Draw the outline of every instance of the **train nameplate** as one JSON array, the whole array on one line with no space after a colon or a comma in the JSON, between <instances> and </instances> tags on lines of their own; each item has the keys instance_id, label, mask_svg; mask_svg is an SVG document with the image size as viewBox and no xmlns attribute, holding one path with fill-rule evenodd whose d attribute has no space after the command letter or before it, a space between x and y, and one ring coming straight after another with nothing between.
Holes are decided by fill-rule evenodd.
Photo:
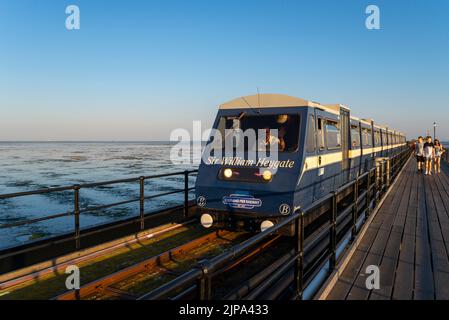
<instances>
[{"instance_id":1,"label":"train nameplate","mask_svg":"<svg viewBox=\"0 0 449 320\"><path fill-rule=\"evenodd\" d=\"M255 207L259 207L263 204L261 199L254 198L253 196L245 195L232 194L228 196L224 196L222 200L223 204L227 205L232 208L241 209L254 209Z\"/></svg>"}]
</instances>

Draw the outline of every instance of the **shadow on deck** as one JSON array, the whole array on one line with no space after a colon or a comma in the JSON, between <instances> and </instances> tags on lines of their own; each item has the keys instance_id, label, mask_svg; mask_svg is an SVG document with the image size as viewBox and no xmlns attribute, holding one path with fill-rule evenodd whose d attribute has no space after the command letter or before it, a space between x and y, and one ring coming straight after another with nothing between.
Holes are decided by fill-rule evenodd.
<instances>
[{"instance_id":1,"label":"shadow on deck","mask_svg":"<svg viewBox=\"0 0 449 320\"><path fill-rule=\"evenodd\" d=\"M416 160L411 159L362 238L360 243L327 298L332 300L357 299L449 299L449 169L447 165L442 164L442 173L426 176L416 171ZM380 289L367 289L365 282L372 272L365 272L370 265L378 266L380 273Z\"/></svg>"}]
</instances>

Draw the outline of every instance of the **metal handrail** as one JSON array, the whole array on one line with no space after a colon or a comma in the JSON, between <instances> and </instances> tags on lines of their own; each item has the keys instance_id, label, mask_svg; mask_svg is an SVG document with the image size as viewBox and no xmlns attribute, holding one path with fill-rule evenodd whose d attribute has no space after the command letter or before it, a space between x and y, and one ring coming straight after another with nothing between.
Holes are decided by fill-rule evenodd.
<instances>
[{"instance_id":1,"label":"metal handrail","mask_svg":"<svg viewBox=\"0 0 449 320\"><path fill-rule=\"evenodd\" d=\"M294 277L295 299L302 299L304 291L304 255L314 243L304 247L304 216L331 200L331 212L328 226L319 233L316 238L328 239L328 249L322 260L314 262L319 265L328 260L330 267L329 272L333 271L338 261L336 250L339 244L337 229L338 222L342 220L338 216L351 209L345 208L342 212L338 212L338 195L349 188L354 189L354 202L352 206L352 218L349 226L352 242L357 235L357 224L363 212L366 221L374 204L378 203L385 190L383 185L379 185L378 180L384 181L382 177L387 175L385 163L385 159L381 166L376 166L323 198L313 203L306 208L298 208L291 215L272 227L235 246L221 254L208 260L203 261L195 267L180 276L150 292L141 296L139 300L159 299L168 297L171 293L176 292L176 297L181 299L184 295L178 291L188 287L186 292L192 292L192 284L196 287L198 300L212 299L212 277L221 270L225 270L224 266L228 265L237 258L273 235L287 225L294 224L295 230L293 239L295 248L293 258L286 262L289 267L293 263ZM390 175L390 179L395 179L399 170L403 167L411 153L408 149L393 157L397 164L393 168L395 175ZM264 288L278 280L278 275L273 276L273 272L263 283ZM366 189L360 199L358 190L363 183ZM329 233L329 237L322 236L324 232ZM288 268L278 273L284 273ZM249 297L256 296L250 293ZM262 292L260 288L255 290Z\"/></svg>"},{"instance_id":2,"label":"metal handrail","mask_svg":"<svg viewBox=\"0 0 449 320\"><path fill-rule=\"evenodd\" d=\"M74 216L74 236L76 243L76 248L79 249L80 245L81 230L80 225L80 215L84 213L106 209L122 205L137 202L141 203L139 207L141 230L145 229L145 200L152 199L178 193L184 193L183 214L187 216L189 205L189 192L195 189L195 187L189 187L189 176L198 172L198 170L184 170L170 173L144 176L100 182L79 184L67 186L47 188L43 189L21 192L0 195L0 200L59 192L69 191L73 191L73 210L69 211L41 217L24 221L20 221L11 223L1 224L0 229L16 227L59 218L69 216ZM117 184L128 183L139 182L140 188L139 197L135 197L130 199L103 205L92 206L84 208L80 208L79 197L79 193L81 189L87 189ZM184 188L145 196L145 181L160 178L171 177L174 176L184 176Z\"/></svg>"}]
</instances>

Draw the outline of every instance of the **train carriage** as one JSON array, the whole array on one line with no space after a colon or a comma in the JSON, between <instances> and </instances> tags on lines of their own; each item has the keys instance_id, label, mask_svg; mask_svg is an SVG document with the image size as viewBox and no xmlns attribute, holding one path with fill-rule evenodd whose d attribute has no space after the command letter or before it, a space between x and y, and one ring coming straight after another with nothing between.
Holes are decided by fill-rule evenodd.
<instances>
[{"instance_id":1,"label":"train carriage","mask_svg":"<svg viewBox=\"0 0 449 320\"><path fill-rule=\"evenodd\" d=\"M196 198L203 226L223 225L229 228L253 231L263 230L277 223L280 219L293 213L296 209L305 207L353 179L375 165L375 158L390 155L405 146L405 139L371 120L363 120L353 116L349 108L340 104L324 105L299 98L278 94L261 94L241 97L220 105L213 127L222 139L211 136L201 162L196 183ZM261 154L257 145L251 145L244 139L252 136L248 132L252 129L257 139L271 144L272 137L278 147L275 160L268 158L266 153ZM244 142L236 142L233 135L229 138L229 133L236 132L243 132ZM228 141L232 140L231 154L220 152L226 150ZM242 143L237 149L235 143ZM271 135L272 130L279 135Z\"/></svg>"}]
</instances>

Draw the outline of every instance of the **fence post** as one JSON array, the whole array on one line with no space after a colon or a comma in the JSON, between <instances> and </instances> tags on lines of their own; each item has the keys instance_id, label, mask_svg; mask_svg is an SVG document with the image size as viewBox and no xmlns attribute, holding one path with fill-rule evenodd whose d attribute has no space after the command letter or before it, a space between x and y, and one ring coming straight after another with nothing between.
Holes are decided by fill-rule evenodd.
<instances>
[{"instance_id":1,"label":"fence post","mask_svg":"<svg viewBox=\"0 0 449 320\"><path fill-rule=\"evenodd\" d=\"M140 229L143 230L145 229L144 207L145 205L145 196L144 191L145 177L141 176L139 179L140 183Z\"/></svg>"},{"instance_id":2,"label":"fence post","mask_svg":"<svg viewBox=\"0 0 449 320\"><path fill-rule=\"evenodd\" d=\"M330 230L330 250L331 254L330 259L330 272L332 272L335 268L337 260L336 257L337 231L336 229L337 225L336 221L337 215L337 192L333 192L331 209L330 222L331 227Z\"/></svg>"},{"instance_id":3,"label":"fence post","mask_svg":"<svg viewBox=\"0 0 449 320\"><path fill-rule=\"evenodd\" d=\"M374 199L375 207L377 207L379 203L380 197L379 184L380 186L379 168L379 167L377 164L374 170Z\"/></svg>"},{"instance_id":4,"label":"fence post","mask_svg":"<svg viewBox=\"0 0 449 320\"><path fill-rule=\"evenodd\" d=\"M211 280L211 276L207 261L208 260L204 260L199 262L198 267L202 272L202 276L198 279L197 284L198 291L197 294L197 299L200 300L210 300L212 296Z\"/></svg>"},{"instance_id":5,"label":"fence post","mask_svg":"<svg viewBox=\"0 0 449 320\"><path fill-rule=\"evenodd\" d=\"M188 218L189 200L189 172L190 171L186 170L184 172L184 217Z\"/></svg>"},{"instance_id":6,"label":"fence post","mask_svg":"<svg viewBox=\"0 0 449 320\"><path fill-rule=\"evenodd\" d=\"M368 172L367 179L367 184L366 203L366 218L368 218L370 214L371 208L371 194L372 190L371 186L372 186L371 172Z\"/></svg>"},{"instance_id":7,"label":"fence post","mask_svg":"<svg viewBox=\"0 0 449 320\"><path fill-rule=\"evenodd\" d=\"M295 281L295 287L296 299L302 300L303 296L303 281L304 259L304 228L303 213L301 209L300 216L295 221L295 238L294 236L295 241L294 246L295 244L295 251L297 258L295 265L294 273Z\"/></svg>"},{"instance_id":8,"label":"fence post","mask_svg":"<svg viewBox=\"0 0 449 320\"><path fill-rule=\"evenodd\" d=\"M80 219L79 198L79 194L80 186L75 184L74 189L74 214L75 234L75 245L77 250L80 249Z\"/></svg>"},{"instance_id":9,"label":"fence post","mask_svg":"<svg viewBox=\"0 0 449 320\"><path fill-rule=\"evenodd\" d=\"M352 222L351 241L353 241L354 240L357 234L357 224L358 204L358 191L359 183L359 179L357 176L354 186L354 203L352 213Z\"/></svg>"},{"instance_id":10,"label":"fence post","mask_svg":"<svg viewBox=\"0 0 449 320\"><path fill-rule=\"evenodd\" d=\"M390 180L393 174L393 168L391 164L391 158L388 158L386 166L388 167L386 168L387 174L387 190L390 185Z\"/></svg>"}]
</instances>

